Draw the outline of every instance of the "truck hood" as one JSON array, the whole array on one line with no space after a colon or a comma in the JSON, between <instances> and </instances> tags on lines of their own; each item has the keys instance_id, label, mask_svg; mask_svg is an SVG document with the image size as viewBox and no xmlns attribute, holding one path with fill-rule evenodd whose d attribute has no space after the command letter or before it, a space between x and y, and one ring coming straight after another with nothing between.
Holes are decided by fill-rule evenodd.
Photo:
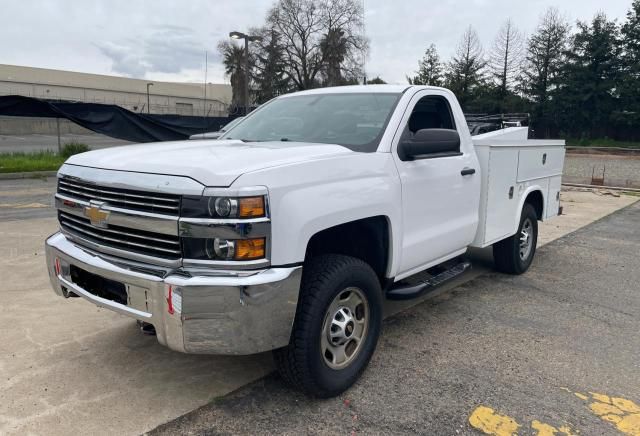
<instances>
[{"instance_id":1,"label":"truck hood","mask_svg":"<svg viewBox=\"0 0 640 436\"><path fill-rule=\"evenodd\" d=\"M330 144L316 144L289 142L252 142L246 143L239 141L201 140L197 141L178 141L116 147L87 152L72 156L66 163L72 165L114 170L190 177L206 186L228 187L242 174L270 167L285 165L297 162L323 158L340 154L348 154L353 152L342 146Z\"/></svg>"}]
</instances>

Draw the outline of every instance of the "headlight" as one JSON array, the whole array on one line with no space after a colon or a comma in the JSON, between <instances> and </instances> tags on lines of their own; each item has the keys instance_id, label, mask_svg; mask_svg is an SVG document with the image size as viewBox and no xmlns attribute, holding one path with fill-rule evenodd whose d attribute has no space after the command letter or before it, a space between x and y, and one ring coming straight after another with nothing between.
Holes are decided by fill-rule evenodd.
<instances>
[{"instance_id":1,"label":"headlight","mask_svg":"<svg viewBox=\"0 0 640 436\"><path fill-rule=\"evenodd\" d=\"M227 217L234 216L237 214L238 202L236 199L221 197L215 198L211 197L208 202L208 211L210 216L217 216L226 218Z\"/></svg>"},{"instance_id":2,"label":"headlight","mask_svg":"<svg viewBox=\"0 0 640 436\"><path fill-rule=\"evenodd\" d=\"M181 216L191 218L218 218L222 219L235 218L240 218L245 219L266 217L266 204L264 196L242 197L198 197L184 196L182 200L182 207Z\"/></svg>"},{"instance_id":3,"label":"headlight","mask_svg":"<svg viewBox=\"0 0 640 436\"><path fill-rule=\"evenodd\" d=\"M211 259L233 259L235 252L235 240L226 240L218 238L213 239L209 239L205 241L205 247L207 256Z\"/></svg>"},{"instance_id":4,"label":"headlight","mask_svg":"<svg viewBox=\"0 0 640 436\"><path fill-rule=\"evenodd\" d=\"M266 238L257 238L230 240L218 238L183 238L183 246L185 258L206 260L229 261L229 260L242 261L262 259L266 257Z\"/></svg>"},{"instance_id":5,"label":"headlight","mask_svg":"<svg viewBox=\"0 0 640 436\"><path fill-rule=\"evenodd\" d=\"M225 268L242 268L268 265L270 256L269 245L271 226L269 216L267 192L263 186L232 191L220 188L206 188L203 196L183 196L181 202L181 211L178 225L185 265L201 265L208 263L222 262Z\"/></svg>"}]
</instances>

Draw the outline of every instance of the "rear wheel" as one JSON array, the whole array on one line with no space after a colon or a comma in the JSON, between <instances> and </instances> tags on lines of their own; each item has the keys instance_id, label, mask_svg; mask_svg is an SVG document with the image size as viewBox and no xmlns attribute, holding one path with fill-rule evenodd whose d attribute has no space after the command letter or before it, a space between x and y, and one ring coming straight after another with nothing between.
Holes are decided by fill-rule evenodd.
<instances>
[{"instance_id":1,"label":"rear wheel","mask_svg":"<svg viewBox=\"0 0 640 436\"><path fill-rule=\"evenodd\" d=\"M310 395L321 397L330 397L340 394L354 383L367 365L376 347L382 320L382 301L380 285L376 275L369 265L358 259L341 255L322 255L309 261L304 270L296 317L290 342L287 347L274 351L274 356L280 375L291 385Z\"/></svg>"},{"instance_id":2,"label":"rear wheel","mask_svg":"<svg viewBox=\"0 0 640 436\"><path fill-rule=\"evenodd\" d=\"M521 274L527 271L533 260L536 250L538 229L536 212L531 204L526 203L523 208L518 229L515 235L494 244L493 249L495 268L499 271L510 274Z\"/></svg>"}]
</instances>

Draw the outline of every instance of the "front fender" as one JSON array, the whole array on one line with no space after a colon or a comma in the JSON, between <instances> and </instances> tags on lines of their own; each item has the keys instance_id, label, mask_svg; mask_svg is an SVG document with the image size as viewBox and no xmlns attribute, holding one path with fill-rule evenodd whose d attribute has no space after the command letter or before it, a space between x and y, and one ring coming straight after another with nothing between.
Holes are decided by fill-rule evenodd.
<instances>
[{"instance_id":1,"label":"front fender","mask_svg":"<svg viewBox=\"0 0 640 436\"><path fill-rule=\"evenodd\" d=\"M400 182L389 153L353 153L353 154L313 160L275 168L269 168L243 175L233 184L240 186L262 185L268 187L272 222L271 265L287 265L303 262L309 240L318 232L337 225L374 216L385 216L389 220L391 237L390 245L392 253L399 253L400 235L393 230L400 227L401 213L401 201ZM397 256L390 255L390 273L397 268Z\"/></svg>"}]
</instances>

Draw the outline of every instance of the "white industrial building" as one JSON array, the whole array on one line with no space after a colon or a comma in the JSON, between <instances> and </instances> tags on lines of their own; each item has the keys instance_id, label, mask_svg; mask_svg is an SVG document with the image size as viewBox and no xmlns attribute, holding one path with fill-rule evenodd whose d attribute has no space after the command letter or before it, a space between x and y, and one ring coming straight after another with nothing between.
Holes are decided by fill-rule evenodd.
<instances>
[{"instance_id":1,"label":"white industrial building","mask_svg":"<svg viewBox=\"0 0 640 436\"><path fill-rule=\"evenodd\" d=\"M232 96L231 86L226 84L207 84L205 93L204 84L163 82L57 70L0 64L0 95L18 95L46 99L109 104L114 104L138 113L171 114L218 117L228 115L228 109ZM154 84L148 86L149 92L147 97L147 86L150 82Z\"/></svg>"}]
</instances>

